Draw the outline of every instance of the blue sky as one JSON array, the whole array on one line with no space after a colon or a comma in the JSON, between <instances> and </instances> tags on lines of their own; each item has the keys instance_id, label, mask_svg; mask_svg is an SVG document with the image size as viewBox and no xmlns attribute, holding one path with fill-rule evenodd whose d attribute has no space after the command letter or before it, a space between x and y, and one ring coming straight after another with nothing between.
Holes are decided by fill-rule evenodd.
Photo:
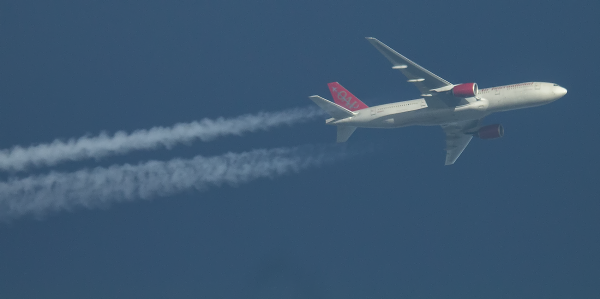
<instances>
[{"instance_id":1,"label":"blue sky","mask_svg":"<svg viewBox=\"0 0 600 299\"><path fill-rule=\"evenodd\" d=\"M348 149L376 148L373 152L271 179L260 179L236 186L224 185L201 192L189 190L164 197L47 214L44 218L24 217L0 225L0 298L590 298L600 293L600 227L598 103L595 89L599 64L598 3L593 1L505 1L501 2L447 1L304 1L293 3L278 1L229 3L182 1L5 1L0 4L0 99L1 149L120 130L130 131L208 118L226 117L312 105L307 96L317 94L330 98L326 83L337 80L368 105L418 98L418 93L363 37L375 37L450 82L477 82L481 88L530 81L556 82L570 91L564 98L546 106L491 115L484 122L504 124L505 138L490 141L474 140L453 167L444 167L444 134L438 127L415 127L392 130L358 129L347 145ZM130 163L248 151L253 149L334 143L335 130L318 120L254 133L162 149L0 175L2 179Z\"/></svg>"}]
</instances>

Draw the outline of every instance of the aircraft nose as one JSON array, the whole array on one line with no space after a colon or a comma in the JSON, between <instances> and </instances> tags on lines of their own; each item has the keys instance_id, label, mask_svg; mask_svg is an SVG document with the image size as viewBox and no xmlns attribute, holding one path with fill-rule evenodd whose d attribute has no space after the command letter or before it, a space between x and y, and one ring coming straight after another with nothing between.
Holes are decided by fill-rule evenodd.
<instances>
[{"instance_id":1,"label":"aircraft nose","mask_svg":"<svg viewBox=\"0 0 600 299\"><path fill-rule=\"evenodd\" d=\"M558 98L559 98L564 96L567 92L568 91L564 88L560 86L555 86L553 91L556 96L557 94Z\"/></svg>"}]
</instances>

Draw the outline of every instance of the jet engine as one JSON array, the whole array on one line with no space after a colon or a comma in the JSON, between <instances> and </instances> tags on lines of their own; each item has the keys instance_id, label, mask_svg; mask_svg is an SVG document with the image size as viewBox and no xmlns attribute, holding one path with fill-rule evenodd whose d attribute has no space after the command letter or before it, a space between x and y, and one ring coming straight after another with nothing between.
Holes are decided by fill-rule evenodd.
<instances>
[{"instance_id":1,"label":"jet engine","mask_svg":"<svg viewBox=\"0 0 600 299\"><path fill-rule=\"evenodd\" d=\"M464 98L473 97L477 96L478 92L478 85L475 83L463 83L465 84L460 84L453 87L452 92L452 94L456 97Z\"/></svg>"},{"instance_id":2,"label":"jet engine","mask_svg":"<svg viewBox=\"0 0 600 299\"><path fill-rule=\"evenodd\" d=\"M477 136L481 139L494 139L498 138L503 137L504 133L504 130L501 124L493 124L493 125L489 125L482 127L476 132L476 136Z\"/></svg>"}]
</instances>

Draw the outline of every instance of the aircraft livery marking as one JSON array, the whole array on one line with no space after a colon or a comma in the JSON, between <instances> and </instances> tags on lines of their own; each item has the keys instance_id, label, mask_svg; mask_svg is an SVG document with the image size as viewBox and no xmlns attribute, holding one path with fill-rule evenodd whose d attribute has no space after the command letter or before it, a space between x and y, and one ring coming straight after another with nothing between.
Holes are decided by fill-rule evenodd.
<instances>
[{"instance_id":1,"label":"aircraft livery marking","mask_svg":"<svg viewBox=\"0 0 600 299\"><path fill-rule=\"evenodd\" d=\"M349 97L346 92L347 91L341 90L343 91L337 92L337 95L338 99L346 103L345 106L350 109L358 108L359 106L357 102L356 101L352 102L352 97ZM336 91L336 88L333 88L334 91Z\"/></svg>"}]
</instances>

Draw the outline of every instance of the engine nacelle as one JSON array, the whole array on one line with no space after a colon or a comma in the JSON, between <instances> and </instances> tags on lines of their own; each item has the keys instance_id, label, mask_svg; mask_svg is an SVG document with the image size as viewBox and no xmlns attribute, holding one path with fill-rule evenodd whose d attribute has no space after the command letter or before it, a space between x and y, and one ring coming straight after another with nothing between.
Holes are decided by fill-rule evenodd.
<instances>
[{"instance_id":1,"label":"engine nacelle","mask_svg":"<svg viewBox=\"0 0 600 299\"><path fill-rule=\"evenodd\" d=\"M477 136L481 139L494 139L498 138L503 137L504 133L504 130L501 124L494 124L482 127L477 131Z\"/></svg>"},{"instance_id":2,"label":"engine nacelle","mask_svg":"<svg viewBox=\"0 0 600 299\"><path fill-rule=\"evenodd\" d=\"M456 97L465 98L472 97L476 97L478 93L478 85L475 83L463 83L465 84L460 84L453 87L452 92L452 94Z\"/></svg>"}]
</instances>

